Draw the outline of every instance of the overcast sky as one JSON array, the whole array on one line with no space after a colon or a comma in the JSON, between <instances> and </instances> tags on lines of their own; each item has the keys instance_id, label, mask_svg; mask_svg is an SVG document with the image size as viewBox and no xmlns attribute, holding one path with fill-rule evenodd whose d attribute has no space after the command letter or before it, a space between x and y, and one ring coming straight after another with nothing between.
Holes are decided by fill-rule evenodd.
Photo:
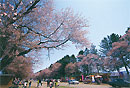
<instances>
[{"instance_id":1,"label":"overcast sky","mask_svg":"<svg viewBox=\"0 0 130 88\"><path fill-rule=\"evenodd\" d=\"M83 16L88 19L90 27L88 29L89 33L88 36L86 36L90 41L92 43L99 49L99 45L101 40L108 35L112 34L113 33L120 34L118 35L123 35L127 29L130 25L130 0L54 0L55 4L55 7L58 9L70 7L71 8L74 10L74 13L81 13L82 15ZM37 71L45 68L49 66L50 64L55 62L63 57L68 54L69 55L75 54L75 57L79 51L79 49L77 49L73 46L75 45L70 44L70 46L65 48L63 49L65 50L53 51L51 55L50 60L45 58L42 56L40 57L45 59L41 62L43 62L43 65L41 65L34 71Z\"/></svg>"}]
</instances>

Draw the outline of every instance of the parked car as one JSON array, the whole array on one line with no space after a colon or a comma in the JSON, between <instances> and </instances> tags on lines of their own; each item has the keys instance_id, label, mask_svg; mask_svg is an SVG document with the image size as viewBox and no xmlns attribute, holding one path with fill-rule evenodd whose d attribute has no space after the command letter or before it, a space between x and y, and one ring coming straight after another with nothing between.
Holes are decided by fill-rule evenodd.
<instances>
[{"instance_id":1,"label":"parked car","mask_svg":"<svg viewBox=\"0 0 130 88\"><path fill-rule=\"evenodd\" d=\"M72 79L74 80L69 80L68 83L71 84L79 84L79 81Z\"/></svg>"},{"instance_id":2,"label":"parked car","mask_svg":"<svg viewBox=\"0 0 130 88\"><path fill-rule=\"evenodd\" d=\"M130 82L122 79L115 79L110 82L107 83L113 87L130 87Z\"/></svg>"}]
</instances>

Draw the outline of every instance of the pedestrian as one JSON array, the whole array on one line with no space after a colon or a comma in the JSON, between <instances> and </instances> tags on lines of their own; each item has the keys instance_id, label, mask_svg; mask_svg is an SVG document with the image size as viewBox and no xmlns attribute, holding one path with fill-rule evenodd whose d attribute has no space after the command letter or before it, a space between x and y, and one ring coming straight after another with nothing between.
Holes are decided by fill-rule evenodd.
<instances>
[{"instance_id":1,"label":"pedestrian","mask_svg":"<svg viewBox=\"0 0 130 88\"><path fill-rule=\"evenodd\" d=\"M24 83L24 88L27 88L27 82L28 84L27 79Z\"/></svg>"},{"instance_id":2,"label":"pedestrian","mask_svg":"<svg viewBox=\"0 0 130 88\"><path fill-rule=\"evenodd\" d=\"M48 79L47 82L47 87L51 86L50 85L50 79Z\"/></svg>"},{"instance_id":3,"label":"pedestrian","mask_svg":"<svg viewBox=\"0 0 130 88\"><path fill-rule=\"evenodd\" d=\"M51 82L50 84L50 88L52 88L53 87L53 83Z\"/></svg>"},{"instance_id":4,"label":"pedestrian","mask_svg":"<svg viewBox=\"0 0 130 88\"><path fill-rule=\"evenodd\" d=\"M54 84L55 80L52 80L52 87L54 87Z\"/></svg>"},{"instance_id":5,"label":"pedestrian","mask_svg":"<svg viewBox=\"0 0 130 88\"><path fill-rule=\"evenodd\" d=\"M96 78L96 82L99 86L100 85L100 81L98 77Z\"/></svg>"},{"instance_id":6,"label":"pedestrian","mask_svg":"<svg viewBox=\"0 0 130 88\"><path fill-rule=\"evenodd\" d=\"M31 85L32 81L30 80L29 84L29 88L31 88Z\"/></svg>"},{"instance_id":7,"label":"pedestrian","mask_svg":"<svg viewBox=\"0 0 130 88\"><path fill-rule=\"evenodd\" d=\"M59 87L58 86L58 81L56 79L55 84L55 88Z\"/></svg>"},{"instance_id":8,"label":"pedestrian","mask_svg":"<svg viewBox=\"0 0 130 88\"><path fill-rule=\"evenodd\" d=\"M39 81L39 86L42 86L42 82L40 78Z\"/></svg>"},{"instance_id":9,"label":"pedestrian","mask_svg":"<svg viewBox=\"0 0 130 88\"><path fill-rule=\"evenodd\" d=\"M38 79L37 86L38 88L39 86L39 81Z\"/></svg>"},{"instance_id":10,"label":"pedestrian","mask_svg":"<svg viewBox=\"0 0 130 88\"><path fill-rule=\"evenodd\" d=\"M94 83L95 82L94 75L92 75L92 83Z\"/></svg>"}]
</instances>

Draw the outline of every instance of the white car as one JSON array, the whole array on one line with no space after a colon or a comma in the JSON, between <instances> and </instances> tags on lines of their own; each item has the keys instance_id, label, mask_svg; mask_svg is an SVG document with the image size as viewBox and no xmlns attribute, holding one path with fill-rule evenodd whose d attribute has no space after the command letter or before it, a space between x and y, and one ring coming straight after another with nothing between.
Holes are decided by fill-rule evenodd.
<instances>
[{"instance_id":1,"label":"white car","mask_svg":"<svg viewBox=\"0 0 130 88\"><path fill-rule=\"evenodd\" d=\"M71 84L79 84L79 81L77 81L73 79L74 80L69 80L68 83Z\"/></svg>"}]
</instances>

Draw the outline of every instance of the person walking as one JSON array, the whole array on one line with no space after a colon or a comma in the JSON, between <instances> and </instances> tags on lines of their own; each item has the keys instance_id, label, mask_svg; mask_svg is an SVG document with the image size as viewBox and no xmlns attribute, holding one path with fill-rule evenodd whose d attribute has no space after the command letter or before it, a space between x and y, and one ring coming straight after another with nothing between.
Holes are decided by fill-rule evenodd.
<instances>
[{"instance_id":1,"label":"person walking","mask_svg":"<svg viewBox=\"0 0 130 88\"><path fill-rule=\"evenodd\" d=\"M47 82L47 87L51 86L50 85L50 79L48 79Z\"/></svg>"},{"instance_id":2,"label":"person walking","mask_svg":"<svg viewBox=\"0 0 130 88\"><path fill-rule=\"evenodd\" d=\"M39 87L39 79L37 82L37 87Z\"/></svg>"},{"instance_id":3,"label":"person walking","mask_svg":"<svg viewBox=\"0 0 130 88\"><path fill-rule=\"evenodd\" d=\"M28 83L27 79L24 83L24 88L27 88L27 83Z\"/></svg>"},{"instance_id":4,"label":"person walking","mask_svg":"<svg viewBox=\"0 0 130 88\"><path fill-rule=\"evenodd\" d=\"M52 88L53 87L53 83L51 82L50 84L50 88Z\"/></svg>"},{"instance_id":5,"label":"person walking","mask_svg":"<svg viewBox=\"0 0 130 88\"><path fill-rule=\"evenodd\" d=\"M39 81L39 85L42 86L42 83L40 78Z\"/></svg>"},{"instance_id":6,"label":"person walking","mask_svg":"<svg viewBox=\"0 0 130 88\"><path fill-rule=\"evenodd\" d=\"M56 79L55 84L55 88L59 87L58 86L58 81Z\"/></svg>"},{"instance_id":7,"label":"person walking","mask_svg":"<svg viewBox=\"0 0 130 88\"><path fill-rule=\"evenodd\" d=\"M31 88L31 85L32 81L30 80L29 84L29 88Z\"/></svg>"}]
</instances>

